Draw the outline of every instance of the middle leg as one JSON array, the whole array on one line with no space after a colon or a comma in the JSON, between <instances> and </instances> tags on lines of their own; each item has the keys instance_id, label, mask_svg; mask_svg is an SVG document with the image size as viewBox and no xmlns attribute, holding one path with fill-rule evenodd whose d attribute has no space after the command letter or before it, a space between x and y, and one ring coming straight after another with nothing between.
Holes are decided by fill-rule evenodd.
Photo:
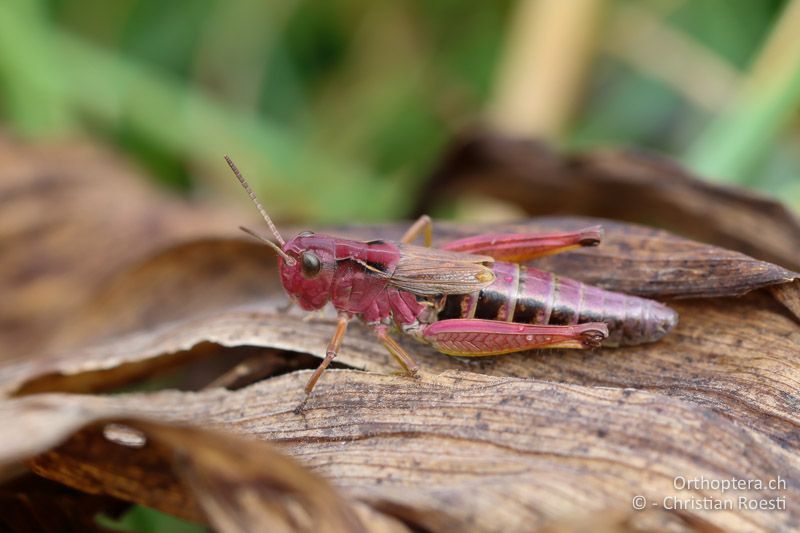
<instances>
[{"instance_id":1,"label":"middle leg","mask_svg":"<svg viewBox=\"0 0 800 533\"><path fill-rule=\"evenodd\" d=\"M432 244L432 219L427 215L422 215L404 234L400 242L405 244L409 244L415 240L421 232L424 232L424 242L426 247L430 247Z\"/></svg>"},{"instance_id":2,"label":"middle leg","mask_svg":"<svg viewBox=\"0 0 800 533\"><path fill-rule=\"evenodd\" d=\"M375 329L378 338L390 353L397 361L407 374L412 377L416 377L419 369L418 365L411 355L402 348L388 333L386 325L378 325Z\"/></svg>"}]
</instances>

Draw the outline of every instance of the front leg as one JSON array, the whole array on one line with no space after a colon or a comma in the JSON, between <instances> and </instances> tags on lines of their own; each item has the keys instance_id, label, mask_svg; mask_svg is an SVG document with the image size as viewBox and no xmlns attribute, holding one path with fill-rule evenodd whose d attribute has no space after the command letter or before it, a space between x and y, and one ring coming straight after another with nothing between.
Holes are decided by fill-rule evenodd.
<instances>
[{"instance_id":1,"label":"front leg","mask_svg":"<svg viewBox=\"0 0 800 533\"><path fill-rule=\"evenodd\" d=\"M490 256L497 260L512 262L521 262L574 249L585 246L597 246L602 238L602 229L599 225L577 231L545 234L484 234L453 241L441 247L446 250Z\"/></svg>"},{"instance_id":2,"label":"front leg","mask_svg":"<svg viewBox=\"0 0 800 533\"><path fill-rule=\"evenodd\" d=\"M336 356L341 345L350 317L345 314L340 314L339 317L336 330L327 348L325 357L310 378L305 387L306 399L301 403L301 407L308 398L322 374L333 360Z\"/></svg>"},{"instance_id":3,"label":"front leg","mask_svg":"<svg viewBox=\"0 0 800 533\"><path fill-rule=\"evenodd\" d=\"M433 345L435 349L445 354L459 356L487 356L504 354L542 348L571 348L582 349L598 347L608 335L608 329L605 323L587 323L575 325L538 325L513 323L479 319L449 319L436 322L423 329L423 339Z\"/></svg>"}]
</instances>

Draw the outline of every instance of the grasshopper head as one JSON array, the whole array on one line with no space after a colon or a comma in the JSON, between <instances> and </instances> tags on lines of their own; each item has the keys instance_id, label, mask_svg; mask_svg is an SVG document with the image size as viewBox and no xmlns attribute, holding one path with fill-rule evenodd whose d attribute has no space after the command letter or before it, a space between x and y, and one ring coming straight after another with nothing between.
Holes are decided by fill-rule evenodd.
<instances>
[{"instance_id":1,"label":"grasshopper head","mask_svg":"<svg viewBox=\"0 0 800 533\"><path fill-rule=\"evenodd\" d=\"M330 299L331 290L336 263L335 256L335 242L332 238L307 232L303 232L286 243L282 250L295 261L291 262L281 257L279 263L282 284L289 295L305 310L314 310L322 308Z\"/></svg>"},{"instance_id":2,"label":"grasshopper head","mask_svg":"<svg viewBox=\"0 0 800 533\"><path fill-rule=\"evenodd\" d=\"M335 266L335 240L329 237L315 235L310 232L303 232L286 243L281 236L276 227L257 198L254 192L231 159L225 155L226 161L268 225L277 243L246 228L239 228L268 245L277 253L282 284L289 295L305 310L314 310L322 308L329 300Z\"/></svg>"}]
</instances>

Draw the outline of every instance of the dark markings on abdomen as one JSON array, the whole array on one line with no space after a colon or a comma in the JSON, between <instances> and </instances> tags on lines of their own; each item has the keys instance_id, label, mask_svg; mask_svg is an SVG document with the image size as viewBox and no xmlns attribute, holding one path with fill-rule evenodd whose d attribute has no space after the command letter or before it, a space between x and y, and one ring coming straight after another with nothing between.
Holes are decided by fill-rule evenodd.
<instances>
[{"instance_id":1,"label":"dark markings on abdomen","mask_svg":"<svg viewBox=\"0 0 800 533\"><path fill-rule=\"evenodd\" d=\"M554 277L553 282L554 287L553 294L551 318L548 324L555 325L573 325L578 323L580 317L582 305L582 295L583 291L581 283L571 279Z\"/></svg>"},{"instance_id":2,"label":"dark markings on abdomen","mask_svg":"<svg viewBox=\"0 0 800 533\"><path fill-rule=\"evenodd\" d=\"M471 296L472 295L466 294L460 295L448 295L445 300L444 305L438 316L438 320L466 318L469 310L468 306Z\"/></svg>"},{"instance_id":3,"label":"dark markings on abdomen","mask_svg":"<svg viewBox=\"0 0 800 533\"><path fill-rule=\"evenodd\" d=\"M555 276L549 272L541 271L530 272L526 267L521 267L520 278L517 293L517 298L513 321L518 323L539 324L548 324L551 316L551 305L553 294L553 283Z\"/></svg>"},{"instance_id":4,"label":"dark markings on abdomen","mask_svg":"<svg viewBox=\"0 0 800 533\"><path fill-rule=\"evenodd\" d=\"M499 311L508 298L508 296L498 291L492 289L492 285L486 289L480 291L477 305L475 313L475 318L481 319L494 320L498 318Z\"/></svg>"}]
</instances>

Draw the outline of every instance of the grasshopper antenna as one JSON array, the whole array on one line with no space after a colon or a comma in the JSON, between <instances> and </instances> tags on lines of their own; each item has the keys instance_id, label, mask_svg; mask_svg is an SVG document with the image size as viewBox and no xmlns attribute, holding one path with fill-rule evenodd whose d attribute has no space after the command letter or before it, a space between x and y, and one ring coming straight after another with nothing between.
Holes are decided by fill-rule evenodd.
<instances>
[{"instance_id":1,"label":"grasshopper antenna","mask_svg":"<svg viewBox=\"0 0 800 533\"><path fill-rule=\"evenodd\" d=\"M240 226L239 229L258 240L269 246L277 253L290 265L295 265L295 259L287 254L279 247L275 243L268 239L243 226Z\"/></svg>"},{"instance_id":2,"label":"grasshopper antenna","mask_svg":"<svg viewBox=\"0 0 800 533\"><path fill-rule=\"evenodd\" d=\"M295 262L294 258L285 253L282 248L285 244L284 240L281 236L276 227L257 198L254 192L235 164L229 156L225 155L225 159L231 169L267 223L271 231L281 245L279 246L270 240L244 227L240 227L241 230L269 246L285 260L289 265L293 265Z\"/></svg>"},{"instance_id":3,"label":"grasshopper antenna","mask_svg":"<svg viewBox=\"0 0 800 533\"><path fill-rule=\"evenodd\" d=\"M231 169L257 208L268 225L271 231L276 238L281 248L285 245L285 242L279 233L276 227L257 198L252 189L230 157L225 155L225 159Z\"/></svg>"}]
</instances>

